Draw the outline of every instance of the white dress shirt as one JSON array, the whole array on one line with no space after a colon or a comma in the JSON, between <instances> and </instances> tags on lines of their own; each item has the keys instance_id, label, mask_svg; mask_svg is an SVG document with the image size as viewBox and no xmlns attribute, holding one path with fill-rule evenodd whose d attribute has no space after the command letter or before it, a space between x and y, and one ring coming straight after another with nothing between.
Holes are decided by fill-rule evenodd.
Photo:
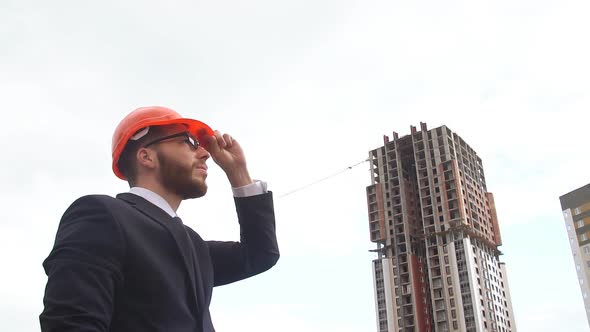
<instances>
[{"instance_id":1,"label":"white dress shirt","mask_svg":"<svg viewBox=\"0 0 590 332\"><path fill-rule=\"evenodd\" d=\"M140 187L132 187L128 192L139 196L143 198L162 209L172 217L176 217L177 215L170 205L166 200L156 193L148 189ZM244 186L233 188L232 189L234 197L245 197L257 195L262 194L267 192L267 183L259 180L254 180L254 182L250 184Z\"/></svg>"}]
</instances>

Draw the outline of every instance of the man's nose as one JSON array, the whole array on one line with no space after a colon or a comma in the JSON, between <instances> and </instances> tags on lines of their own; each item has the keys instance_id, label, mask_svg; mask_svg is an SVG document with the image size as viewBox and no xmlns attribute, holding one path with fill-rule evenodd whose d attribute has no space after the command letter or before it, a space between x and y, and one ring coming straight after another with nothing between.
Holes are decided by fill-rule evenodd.
<instances>
[{"instance_id":1,"label":"man's nose","mask_svg":"<svg viewBox=\"0 0 590 332\"><path fill-rule=\"evenodd\" d=\"M199 146L196 150L196 155L198 159L202 159L206 161L206 160L210 158L210 154L206 149L201 146Z\"/></svg>"}]
</instances>

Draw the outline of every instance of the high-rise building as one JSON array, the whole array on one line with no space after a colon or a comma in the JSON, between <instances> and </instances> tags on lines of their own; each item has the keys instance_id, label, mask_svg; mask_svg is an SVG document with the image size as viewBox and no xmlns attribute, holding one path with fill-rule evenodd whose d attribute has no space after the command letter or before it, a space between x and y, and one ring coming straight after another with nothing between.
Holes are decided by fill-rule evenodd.
<instances>
[{"instance_id":1,"label":"high-rise building","mask_svg":"<svg viewBox=\"0 0 590 332\"><path fill-rule=\"evenodd\" d=\"M501 240L493 195L487 192L482 162L473 149L460 137L445 126L430 130L422 122L420 130L411 125L411 134L400 138L394 131L392 140L384 135L384 146L369 152L372 184L366 188L371 242L378 244L374 251L378 257L373 262L373 270L378 332L443 331L516 331L504 263L499 260Z\"/></svg>"},{"instance_id":2,"label":"high-rise building","mask_svg":"<svg viewBox=\"0 0 590 332\"><path fill-rule=\"evenodd\" d=\"M569 240L580 286L588 320L590 325L590 183L584 186L566 194L560 197L560 200Z\"/></svg>"}]
</instances>

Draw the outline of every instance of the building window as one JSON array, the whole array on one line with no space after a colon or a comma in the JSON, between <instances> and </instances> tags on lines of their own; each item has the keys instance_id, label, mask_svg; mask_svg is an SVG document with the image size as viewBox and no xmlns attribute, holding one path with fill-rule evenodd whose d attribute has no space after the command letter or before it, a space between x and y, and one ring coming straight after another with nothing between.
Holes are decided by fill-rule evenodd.
<instances>
[{"instance_id":1,"label":"building window","mask_svg":"<svg viewBox=\"0 0 590 332\"><path fill-rule=\"evenodd\" d=\"M576 208L574 212L574 215L579 215L580 213L580 209L578 208Z\"/></svg>"},{"instance_id":2,"label":"building window","mask_svg":"<svg viewBox=\"0 0 590 332\"><path fill-rule=\"evenodd\" d=\"M586 254L590 254L590 246L585 246L584 249L584 253Z\"/></svg>"},{"instance_id":3,"label":"building window","mask_svg":"<svg viewBox=\"0 0 590 332\"><path fill-rule=\"evenodd\" d=\"M587 235L588 234L584 233L580 236L580 240L583 241L589 240L588 239Z\"/></svg>"},{"instance_id":4,"label":"building window","mask_svg":"<svg viewBox=\"0 0 590 332\"><path fill-rule=\"evenodd\" d=\"M580 228L584 226L584 221L583 219L578 221L577 222L577 228Z\"/></svg>"}]
</instances>

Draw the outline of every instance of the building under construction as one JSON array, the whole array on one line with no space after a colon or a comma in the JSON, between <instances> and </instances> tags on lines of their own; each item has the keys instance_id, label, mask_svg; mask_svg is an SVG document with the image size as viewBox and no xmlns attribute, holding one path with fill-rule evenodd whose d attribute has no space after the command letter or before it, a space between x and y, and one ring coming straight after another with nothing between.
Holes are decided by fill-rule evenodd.
<instances>
[{"instance_id":1,"label":"building under construction","mask_svg":"<svg viewBox=\"0 0 590 332\"><path fill-rule=\"evenodd\" d=\"M421 129L411 126L411 134L400 138L394 131L392 139L384 135L384 146L369 152L371 171L371 185L367 187L370 240L378 245L375 251L378 257L373 261L373 269L378 332L438 331L516 331L504 263L499 261L501 237L492 194L487 192L482 162L473 149L460 137L445 126L428 130L425 123L421 123Z\"/></svg>"},{"instance_id":2,"label":"building under construction","mask_svg":"<svg viewBox=\"0 0 590 332\"><path fill-rule=\"evenodd\" d=\"M575 265L582 296L584 302L587 319L590 325L590 184L586 185L559 197L562 208L568 236Z\"/></svg>"}]
</instances>

